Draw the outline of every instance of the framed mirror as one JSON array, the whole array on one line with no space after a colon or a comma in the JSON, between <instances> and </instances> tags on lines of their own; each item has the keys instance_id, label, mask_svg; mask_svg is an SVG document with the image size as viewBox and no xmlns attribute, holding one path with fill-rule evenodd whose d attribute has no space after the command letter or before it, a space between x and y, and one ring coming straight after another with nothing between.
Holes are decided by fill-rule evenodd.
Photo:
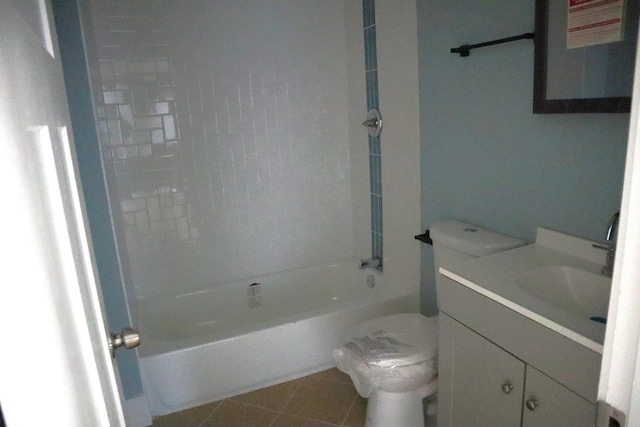
<instances>
[{"instance_id":1,"label":"framed mirror","mask_svg":"<svg viewBox=\"0 0 640 427\"><path fill-rule=\"evenodd\" d=\"M536 0L535 35L533 112L538 114L553 113L621 113L630 111L638 27L638 4L640 0L619 0L611 2L586 0ZM622 29L617 32L620 40L600 44L597 39L598 35L585 31L569 32L569 5L596 8L605 3L617 3L621 7ZM615 29L609 32L615 35Z\"/></svg>"}]
</instances>

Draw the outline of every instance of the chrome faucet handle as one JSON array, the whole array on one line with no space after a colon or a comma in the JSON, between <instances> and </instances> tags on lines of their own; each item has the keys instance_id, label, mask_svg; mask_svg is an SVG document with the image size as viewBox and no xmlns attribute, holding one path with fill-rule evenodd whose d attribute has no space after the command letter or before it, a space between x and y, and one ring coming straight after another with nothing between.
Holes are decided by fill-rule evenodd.
<instances>
[{"instance_id":1,"label":"chrome faucet handle","mask_svg":"<svg viewBox=\"0 0 640 427\"><path fill-rule=\"evenodd\" d=\"M379 120L376 118L366 119L362 124L363 126L371 128L377 128L378 126Z\"/></svg>"},{"instance_id":2,"label":"chrome faucet handle","mask_svg":"<svg viewBox=\"0 0 640 427\"><path fill-rule=\"evenodd\" d=\"M606 239L607 241L611 241L616 231L618 222L619 222L620 212L615 212L611 217L609 221L607 230Z\"/></svg>"},{"instance_id":3,"label":"chrome faucet handle","mask_svg":"<svg viewBox=\"0 0 640 427\"><path fill-rule=\"evenodd\" d=\"M362 124L366 127L368 132L370 136L374 137L378 137L382 131L383 123L382 117L378 109L373 108L367 112L367 118Z\"/></svg>"}]
</instances>

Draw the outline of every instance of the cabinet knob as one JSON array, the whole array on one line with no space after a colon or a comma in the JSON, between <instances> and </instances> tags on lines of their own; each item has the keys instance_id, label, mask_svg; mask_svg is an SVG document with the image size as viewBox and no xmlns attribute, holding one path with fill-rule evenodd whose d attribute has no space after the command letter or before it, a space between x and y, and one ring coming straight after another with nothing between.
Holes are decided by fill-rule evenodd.
<instances>
[{"instance_id":1,"label":"cabinet knob","mask_svg":"<svg viewBox=\"0 0 640 427\"><path fill-rule=\"evenodd\" d=\"M535 410L538 405L538 401L534 399L530 399L525 402L525 403L528 409L532 411Z\"/></svg>"},{"instance_id":2,"label":"cabinet knob","mask_svg":"<svg viewBox=\"0 0 640 427\"><path fill-rule=\"evenodd\" d=\"M507 383L503 383L501 386L502 391L506 394L508 394L513 390L513 386L511 384Z\"/></svg>"}]
</instances>

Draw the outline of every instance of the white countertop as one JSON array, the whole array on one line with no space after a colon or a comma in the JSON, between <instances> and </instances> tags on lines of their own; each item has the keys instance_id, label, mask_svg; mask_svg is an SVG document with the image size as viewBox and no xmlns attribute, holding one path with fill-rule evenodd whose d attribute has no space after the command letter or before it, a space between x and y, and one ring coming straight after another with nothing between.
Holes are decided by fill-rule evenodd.
<instances>
[{"instance_id":1,"label":"white countertop","mask_svg":"<svg viewBox=\"0 0 640 427\"><path fill-rule=\"evenodd\" d=\"M605 252L592 248L592 241L539 227L536 243L531 245L467 261L448 267L442 267L439 272L445 276L517 312L597 352L602 354L606 325L563 310L524 291L516 285L516 279L524 273L541 267L556 266L568 266L599 274L605 259Z\"/></svg>"}]
</instances>

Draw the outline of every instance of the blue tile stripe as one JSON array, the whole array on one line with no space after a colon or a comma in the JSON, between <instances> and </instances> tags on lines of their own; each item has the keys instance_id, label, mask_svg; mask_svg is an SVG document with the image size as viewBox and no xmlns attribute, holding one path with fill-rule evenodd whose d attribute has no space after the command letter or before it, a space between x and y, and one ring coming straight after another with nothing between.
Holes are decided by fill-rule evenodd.
<instances>
[{"instance_id":1,"label":"blue tile stripe","mask_svg":"<svg viewBox=\"0 0 640 427\"><path fill-rule=\"evenodd\" d=\"M376 154L381 155L380 137L373 137L369 135L369 153L372 154Z\"/></svg>"},{"instance_id":2,"label":"blue tile stripe","mask_svg":"<svg viewBox=\"0 0 640 427\"><path fill-rule=\"evenodd\" d=\"M370 173L370 190L371 194L377 196L382 197L381 167L381 156L378 154L369 153ZM381 233L382 229L380 228L378 231Z\"/></svg>"},{"instance_id":3,"label":"blue tile stripe","mask_svg":"<svg viewBox=\"0 0 640 427\"><path fill-rule=\"evenodd\" d=\"M372 218L372 231L378 234L382 235L383 212L382 209L382 196L380 195L371 194Z\"/></svg>"},{"instance_id":4,"label":"blue tile stripe","mask_svg":"<svg viewBox=\"0 0 640 427\"><path fill-rule=\"evenodd\" d=\"M369 137L369 157L370 177L372 257L383 260L383 220L381 150L381 144L380 137ZM377 47L375 17L375 0L362 0L363 12L363 21L366 91L366 98L367 110L374 108L379 108L378 75L377 64ZM379 269L382 270L382 264Z\"/></svg>"},{"instance_id":5,"label":"blue tile stripe","mask_svg":"<svg viewBox=\"0 0 640 427\"><path fill-rule=\"evenodd\" d=\"M376 68L375 70L367 71L365 75L366 81L367 106L368 110L372 108L379 108L378 83L378 73Z\"/></svg>"},{"instance_id":6,"label":"blue tile stripe","mask_svg":"<svg viewBox=\"0 0 640 427\"><path fill-rule=\"evenodd\" d=\"M372 25L375 25L375 0L363 0L363 23L364 29Z\"/></svg>"},{"instance_id":7,"label":"blue tile stripe","mask_svg":"<svg viewBox=\"0 0 640 427\"><path fill-rule=\"evenodd\" d=\"M376 50L377 46L376 37L376 29L375 25L364 29L365 47L365 71L369 71L377 69L377 57Z\"/></svg>"}]
</instances>

